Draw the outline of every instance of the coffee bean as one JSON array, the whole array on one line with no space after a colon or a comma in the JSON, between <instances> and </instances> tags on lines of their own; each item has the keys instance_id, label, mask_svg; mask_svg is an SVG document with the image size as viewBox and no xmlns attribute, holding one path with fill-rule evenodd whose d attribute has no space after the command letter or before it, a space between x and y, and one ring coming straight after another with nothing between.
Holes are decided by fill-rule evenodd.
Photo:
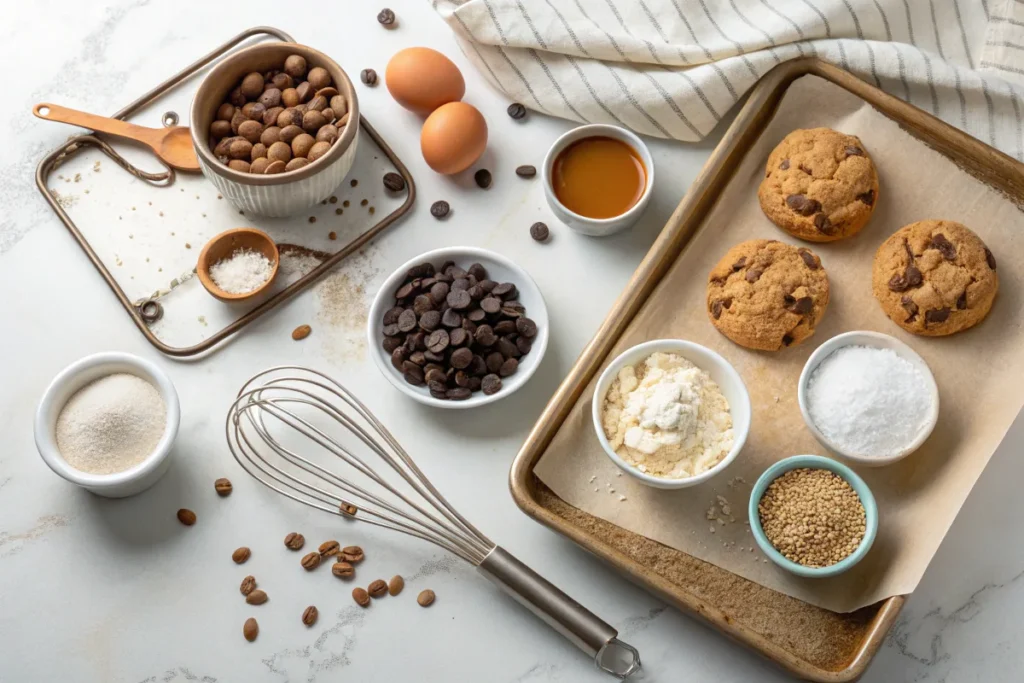
<instances>
[{"instance_id":1,"label":"coffee bean","mask_svg":"<svg viewBox=\"0 0 1024 683\"><path fill-rule=\"evenodd\" d=\"M256 586L256 581L254 577L250 575L245 577L242 581L240 585L240 591L243 596L247 596L255 590Z\"/></svg>"},{"instance_id":2,"label":"coffee bean","mask_svg":"<svg viewBox=\"0 0 1024 683\"><path fill-rule=\"evenodd\" d=\"M810 216L818 212L821 208L821 204L817 200L809 199L805 196L801 194L793 194L786 197L786 202L790 209L799 214L805 216Z\"/></svg>"},{"instance_id":3,"label":"coffee bean","mask_svg":"<svg viewBox=\"0 0 1024 683\"><path fill-rule=\"evenodd\" d=\"M247 547L240 547L232 553L232 560L237 564L243 564L250 558L251 554L251 550Z\"/></svg>"},{"instance_id":4,"label":"coffee bean","mask_svg":"<svg viewBox=\"0 0 1024 683\"><path fill-rule=\"evenodd\" d=\"M252 642L257 638L259 630L257 621L253 618L249 618L244 622L243 629L243 636L247 641Z\"/></svg>"},{"instance_id":5,"label":"coffee bean","mask_svg":"<svg viewBox=\"0 0 1024 683\"><path fill-rule=\"evenodd\" d=\"M321 562L321 557L319 552L310 552L301 559L301 566L308 571L311 571L317 568Z\"/></svg>"},{"instance_id":6,"label":"coffee bean","mask_svg":"<svg viewBox=\"0 0 1024 683\"><path fill-rule=\"evenodd\" d=\"M292 531L291 533L287 534L284 540L284 543L286 547L292 550L300 550L304 545L305 540L303 535Z\"/></svg>"},{"instance_id":7,"label":"coffee bean","mask_svg":"<svg viewBox=\"0 0 1024 683\"><path fill-rule=\"evenodd\" d=\"M374 598L379 598L384 596L388 591L387 583L381 579L378 579L371 582L367 588L367 593Z\"/></svg>"},{"instance_id":8,"label":"coffee bean","mask_svg":"<svg viewBox=\"0 0 1024 683\"><path fill-rule=\"evenodd\" d=\"M339 560L332 565L332 574L337 577L342 578L349 578L354 576L355 571L353 566L348 562L343 560Z\"/></svg>"},{"instance_id":9,"label":"coffee bean","mask_svg":"<svg viewBox=\"0 0 1024 683\"><path fill-rule=\"evenodd\" d=\"M525 117L527 111L524 105L517 102L514 102L507 107L507 113L512 119L519 120Z\"/></svg>"},{"instance_id":10,"label":"coffee bean","mask_svg":"<svg viewBox=\"0 0 1024 683\"><path fill-rule=\"evenodd\" d=\"M523 313L522 307L513 304L516 302L505 302L502 307L500 312L503 317L513 319L520 317Z\"/></svg>"},{"instance_id":11,"label":"coffee bean","mask_svg":"<svg viewBox=\"0 0 1024 683\"><path fill-rule=\"evenodd\" d=\"M400 575L396 575L388 582L388 593L392 596L398 595L404 587L404 579Z\"/></svg>"},{"instance_id":12,"label":"coffee bean","mask_svg":"<svg viewBox=\"0 0 1024 683\"><path fill-rule=\"evenodd\" d=\"M507 358L500 368L498 373L500 377L507 377L515 373L518 368L518 361L514 358Z\"/></svg>"},{"instance_id":13,"label":"coffee bean","mask_svg":"<svg viewBox=\"0 0 1024 683\"><path fill-rule=\"evenodd\" d=\"M443 329L439 329L432 332L428 337L427 341L428 349L433 352L440 354L447 348L450 342L450 337L448 332Z\"/></svg>"},{"instance_id":14,"label":"coffee bean","mask_svg":"<svg viewBox=\"0 0 1024 683\"><path fill-rule=\"evenodd\" d=\"M488 169L479 169L474 175L474 179L479 188L485 189L489 188L492 182L492 175Z\"/></svg>"},{"instance_id":15,"label":"coffee bean","mask_svg":"<svg viewBox=\"0 0 1024 683\"><path fill-rule=\"evenodd\" d=\"M403 367L403 377L406 382L415 386L419 386L424 384L424 374L421 368L406 361Z\"/></svg>"},{"instance_id":16,"label":"coffee bean","mask_svg":"<svg viewBox=\"0 0 1024 683\"><path fill-rule=\"evenodd\" d=\"M230 495L233 489L231 482L226 478L220 478L215 481L215 490L219 496L224 497Z\"/></svg>"},{"instance_id":17,"label":"coffee bean","mask_svg":"<svg viewBox=\"0 0 1024 683\"><path fill-rule=\"evenodd\" d=\"M430 208L430 212L432 216L438 219L446 217L450 211L450 205L445 201L441 200L433 203Z\"/></svg>"},{"instance_id":18,"label":"coffee bean","mask_svg":"<svg viewBox=\"0 0 1024 683\"><path fill-rule=\"evenodd\" d=\"M191 510L183 508L177 511L177 518L181 524L188 526L194 525L197 519L196 514Z\"/></svg>"},{"instance_id":19,"label":"coffee bean","mask_svg":"<svg viewBox=\"0 0 1024 683\"><path fill-rule=\"evenodd\" d=\"M496 374L486 374L482 380L482 392L487 395L493 395L502 389L502 379Z\"/></svg>"},{"instance_id":20,"label":"coffee bean","mask_svg":"<svg viewBox=\"0 0 1024 683\"><path fill-rule=\"evenodd\" d=\"M423 607L427 607L434 603L436 597L434 591L427 589L422 591L421 591L417 597L418 604Z\"/></svg>"},{"instance_id":21,"label":"coffee bean","mask_svg":"<svg viewBox=\"0 0 1024 683\"><path fill-rule=\"evenodd\" d=\"M311 605L304 610L301 617L302 623L307 626L311 626L315 624L318 618L318 611L316 607Z\"/></svg>"},{"instance_id":22,"label":"coffee bean","mask_svg":"<svg viewBox=\"0 0 1024 683\"><path fill-rule=\"evenodd\" d=\"M377 72L371 68L361 70L360 75L360 79L363 84L372 87L376 86L378 79ZM404 188L404 180L402 186L396 189L400 190ZM390 174L394 176L398 174Z\"/></svg>"},{"instance_id":23,"label":"coffee bean","mask_svg":"<svg viewBox=\"0 0 1024 683\"><path fill-rule=\"evenodd\" d=\"M458 349L451 354L450 361L452 366L457 369L463 369L469 366L473 355L470 349L464 347Z\"/></svg>"},{"instance_id":24,"label":"coffee bean","mask_svg":"<svg viewBox=\"0 0 1024 683\"><path fill-rule=\"evenodd\" d=\"M357 604L362 607L367 607L370 603L370 597L366 590L360 587L357 587L352 590L352 597Z\"/></svg>"},{"instance_id":25,"label":"coffee bean","mask_svg":"<svg viewBox=\"0 0 1024 683\"><path fill-rule=\"evenodd\" d=\"M265 603L268 599L266 592L260 589L255 589L246 596L246 602L251 605L260 605Z\"/></svg>"},{"instance_id":26,"label":"coffee bean","mask_svg":"<svg viewBox=\"0 0 1024 683\"><path fill-rule=\"evenodd\" d=\"M516 175L522 178L533 178L536 174L536 168L531 165L521 165L516 168Z\"/></svg>"},{"instance_id":27,"label":"coffee bean","mask_svg":"<svg viewBox=\"0 0 1024 683\"><path fill-rule=\"evenodd\" d=\"M465 400L470 398L472 394L472 390L467 387L457 387L446 392L446 398L450 400Z\"/></svg>"},{"instance_id":28,"label":"coffee bean","mask_svg":"<svg viewBox=\"0 0 1024 683\"><path fill-rule=\"evenodd\" d=\"M425 375L425 379L429 390L434 391L439 391L443 392L446 388L446 374L444 370L436 369L431 369L426 371Z\"/></svg>"},{"instance_id":29,"label":"coffee bean","mask_svg":"<svg viewBox=\"0 0 1024 683\"><path fill-rule=\"evenodd\" d=\"M386 8L380 11L377 16L377 21L384 26L389 26L393 25L396 19L395 14L392 9Z\"/></svg>"},{"instance_id":30,"label":"coffee bean","mask_svg":"<svg viewBox=\"0 0 1024 683\"><path fill-rule=\"evenodd\" d=\"M335 540L329 540L321 544L318 549L321 556L323 558L336 555L340 552L340 544Z\"/></svg>"},{"instance_id":31,"label":"coffee bean","mask_svg":"<svg viewBox=\"0 0 1024 683\"><path fill-rule=\"evenodd\" d=\"M538 331L537 325L531 318L521 317L517 319L515 324L517 332L527 338L531 338L535 337Z\"/></svg>"},{"instance_id":32,"label":"coffee bean","mask_svg":"<svg viewBox=\"0 0 1024 683\"><path fill-rule=\"evenodd\" d=\"M364 552L361 547L353 545L354 546L347 546L342 549L342 556L344 560L353 563L358 563L364 559Z\"/></svg>"},{"instance_id":33,"label":"coffee bean","mask_svg":"<svg viewBox=\"0 0 1024 683\"><path fill-rule=\"evenodd\" d=\"M538 242L544 242L549 238L550 234L548 226L542 222L535 222L530 228L529 230L531 238Z\"/></svg>"},{"instance_id":34,"label":"coffee bean","mask_svg":"<svg viewBox=\"0 0 1024 683\"><path fill-rule=\"evenodd\" d=\"M401 370L402 366L406 359L408 353L405 346L394 349L391 355L392 364L396 369Z\"/></svg>"},{"instance_id":35,"label":"coffee bean","mask_svg":"<svg viewBox=\"0 0 1024 683\"><path fill-rule=\"evenodd\" d=\"M399 192L404 190L406 186L406 183L404 179L400 174L393 172L388 172L383 177L383 184L386 190L393 192Z\"/></svg>"},{"instance_id":36,"label":"coffee bean","mask_svg":"<svg viewBox=\"0 0 1024 683\"><path fill-rule=\"evenodd\" d=\"M460 370L455 373L454 378L455 384L459 387L468 387L470 378L470 376L466 371Z\"/></svg>"}]
</instances>

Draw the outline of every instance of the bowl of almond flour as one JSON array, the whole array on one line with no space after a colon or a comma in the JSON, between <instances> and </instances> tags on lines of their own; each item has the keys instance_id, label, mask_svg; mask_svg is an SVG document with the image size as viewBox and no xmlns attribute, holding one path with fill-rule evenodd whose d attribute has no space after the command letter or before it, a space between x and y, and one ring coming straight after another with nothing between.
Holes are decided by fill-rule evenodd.
<instances>
[{"instance_id":1,"label":"bowl of almond flour","mask_svg":"<svg viewBox=\"0 0 1024 683\"><path fill-rule=\"evenodd\" d=\"M98 495L109 497L125 497L139 493L156 483L170 465L171 446L178 429L180 409L175 389L166 373L153 363L127 353L109 352L88 356L63 369L48 386L37 409L34 428L37 447L45 463L61 477Z\"/></svg>"}]
</instances>

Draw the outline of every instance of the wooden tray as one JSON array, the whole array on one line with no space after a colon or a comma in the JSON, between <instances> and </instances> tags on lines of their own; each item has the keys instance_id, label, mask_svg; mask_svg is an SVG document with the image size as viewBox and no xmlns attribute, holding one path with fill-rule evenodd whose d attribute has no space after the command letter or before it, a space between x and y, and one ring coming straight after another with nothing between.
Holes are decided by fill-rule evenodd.
<instances>
[{"instance_id":1,"label":"wooden tray","mask_svg":"<svg viewBox=\"0 0 1024 683\"><path fill-rule=\"evenodd\" d=\"M830 612L764 587L694 557L601 520L562 501L535 476L533 470L577 401L650 295L689 242L750 149L768 125L790 85L801 76L815 75L844 89L896 122L910 134L950 159L968 173L1024 205L1024 167L1016 161L909 104L887 94L844 71L814 59L804 59L777 66L760 81L593 338L554 395L514 461L510 475L510 488L515 501L525 513L609 562L629 578L682 610L699 615L720 631L760 653L803 679L825 682L854 681L863 674L905 602L905 596L896 596L848 614Z\"/></svg>"}]
</instances>

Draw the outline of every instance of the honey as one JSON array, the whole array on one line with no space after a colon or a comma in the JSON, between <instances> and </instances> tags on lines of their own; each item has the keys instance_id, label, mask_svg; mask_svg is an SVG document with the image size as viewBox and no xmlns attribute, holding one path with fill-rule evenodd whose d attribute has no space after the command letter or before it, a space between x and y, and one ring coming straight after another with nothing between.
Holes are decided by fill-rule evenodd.
<instances>
[{"instance_id":1,"label":"honey","mask_svg":"<svg viewBox=\"0 0 1024 683\"><path fill-rule=\"evenodd\" d=\"M596 219L612 218L623 214L637 204L646 189L647 175L645 167L637 152L629 145L619 140L607 137L589 137L574 142L559 153L552 166L552 188L559 202L569 210L581 216Z\"/></svg>"}]
</instances>

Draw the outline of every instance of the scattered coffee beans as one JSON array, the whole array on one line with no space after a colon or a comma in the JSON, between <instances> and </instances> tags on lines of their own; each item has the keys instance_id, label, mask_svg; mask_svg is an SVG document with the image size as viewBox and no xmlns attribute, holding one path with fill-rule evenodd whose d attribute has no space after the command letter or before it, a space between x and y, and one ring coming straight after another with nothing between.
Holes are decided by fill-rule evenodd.
<instances>
[{"instance_id":1,"label":"scattered coffee beans","mask_svg":"<svg viewBox=\"0 0 1024 683\"><path fill-rule=\"evenodd\" d=\"M526 110L525 106L517 102L508 105L507 112L510 117L517 120L524 118L526 114Z\"/></svg>"},{"instance_id":2,"label":"scattered coffee beans","mask_svg":"<svg viewBox=\"0 0 1024 683\"><path fill-rule=\"evenodd\" d=\"M318 609L314 606L309 606L303 611L301 619L303 624L307 626L313 626L318 619Z\"/></svg>"},{"instance_id":3,"label":"scattered coffee beans","mask_svg":"<svg viewBox=\"0 0 1024 683\"><path fill-rule=\"evenodd\" d=\"M319 546L319 552L322 558L324 558L335 555L340 554L340 545L338 541L334 540L330 540L323 543Z\"/></svg>"},{"instance_id":4,"label":"scattered coffee beans","mask_svg":"<svg viewBox=\"0 0 1024 683\"><path fill-rule=\"evenodd\" d=\"M427 607L431 605L435 600L435 592L429 589L421 591L417 597L417 601L419 605L423 607Z\"/></svg>"},{"instance_id":5,"label":"scattered coffee beans","mask_svg":"<svg viewBox=\"0 0 1024 683\"><path fill-rule=\"evenodd\" d=\"M492 182L492 175L490 171L486 169L479 169L474 175L474 179L479 188L485 189L489 188Z\"/></svg>"},{"instance_id":6,"label":"scattered coffee beans","mask_svg":"<svg viewBox=\"0 0 1024 683\"><path fill-rule=\"evenodd\" d=\"M317 568L321 562L321 557L319 552L314 551L307 554L301 560L302 567L308 571L311 571Z\"/></svg>"},{"instance_id":7,"label":"scattered coffee beans","mask_svg":"<svg viewBox=\"0 0 1024 683\"><path fill-rule=\"evenodd\" d=\"M396 575L388 582L388 591L391 596L395 596L399 594L404 587L404 579L400 575Z\"/></svg>"},{"instance_id":8,"label":"scattered coffee beans","mask_svg":"<svg viewBox=\"0 0 1024 683\"><path fill-rule=\"evenodd\" d=\"M250 575L245 577L242 581L240 585L240 591L243 596L247 596L255 590L256 586L256 579Z\"/></svg>"},{"instance_id":9,"label":"scattered coffee beans","mask_svg":"<svg viewBox=\"0 0 1024 683\"><path fill-rule=\"evenodd\" d=\"M374 598L379 598L384 596L388 591L388 585L383 579L378 579L371 582L367 588L367 591L370 596Z\"/></svg>"},{"instance_id":10,"label":"scattered coffee beans","mask_svg":"<svg viewBox=\"0 0 1024 683\"><path fill-rule=\"evenodd\" d=\"M311 333L311 326L307 325L300 325L293 330L291 335L293 340L299 341L308 337Z\"/></svg>"},{"instance_id":11,"label":"scattered coffee beans","mask_svg":"<svg viewBox=\"0 0 1024 683\"><path fill-rule=\"evenodd\" d=\"M522 178L533 178L536 174L536 168L531 165L521 165L516 168L516 175Z\"/></svg>"},{"instance_id":12,"label":"scattered coffee beans","mask_svg":"<svg viewBox=\"0 0 1024 683\"><path fill-rule=\"evenodd\" d=\"M215 490L219 496L224 497L230 495L233 489L231 482L226 478L220 478L215 481Z\"/></svg>"},{"instance_id":13,"label":"scattered coffee beans","mask_svg":"<svg viewBox=\"0 0 1024 683\"><path fill-rule=\"evenodd\" d=\"M366 590L360 587L357 587L352 590L352 596L355 602L362 607L367 607L370 603L370 597Z\"/></svg>"},{"instance_id":14,"label":"scattered coffee beans","mask_svg":"<svg viewBox=\"0 0 1024 683\"><path fill-rule=\"evenodd\" d=\"M399 192L404 190L406 186L405 180L400 174L393 172L388 172L383 177L383 182L384 186L388 191L395 192Z\"/></svg>"},{"instance_id":15,"label":"scattered coffee beans","mask_svg":"<svg viewBox=\"0 0 1024 683\"><path fill-rule=\"evenodd\" d=\"M243 629L243 636L247 641L252 642L256 639L259 629L257 622L254 618L249 618L244 622Z\"/></svg>"},{"instance_id":16,"label":"scattered coffee beans","mask_svg":"<svg viewBox=\"0 0 1024 683\"><path fill-rule=\"evenodd\" d=\"M246 602L251 605L260 605L265 603L268 599L266 592L260 589L255 589L246 595Z\"/></svg>"},{"instance_id":17,"label":"scattered coffee beans","mask_svg":"<svg viewBox=\"0 0 1024 683\"><path fill-rule=\"evenodd\" d=\"M300 550L304 545L305 540L302 534L295 532L291 532L284 538L284 543L286 547L292 550Z\"/></svg>"},{"instance_id":18,"label":"scattered coffee beans","mask_svg":"<svg viewBox=\"0 0 1024 683\"><path fill-rule=\"evenodd\" d=\"M535 222L530 228L530 235L535 241L544 242L548 240L550 234L548 226L542 222Z\"/></svg>"},{"instance_id":19,"label":"scattered coffee beans","mask_svg":"<svg viewBox=\"0 0 1024 683\"><path fill-rule=\"evenodd\" d=\"M377 21L384 26L389 27L395 23L396 17L394 12L390 8L385 8L380 11L377 16Z\"/></svg>"},{"instance_id":20,"label":"scattered coffee beans","mask_svg":"<svg viewBox=\"0 0 1024 683\"><path fill-rule=\"evenodd\" d=\"M360 73L360 79L363 84L372 87L378 83L378 75L376 70L367 68L369 69L363 69Z\"/></svg>"},{"instance_id":21,"label":"scattered coffee beans","mask_svg":"<svg viewBox=\"0 0 1024 683\"><path fill-rule=\"evenodd\" d=\"M195 524L197 520L196 514L192 510L183 508L177 511L177 518L182 525L191 526Z\"/></svg>"},{"instance_id":22,"label":"scattered coffee beans","mask_svg":"<svg viewBox=\"0 0 1024 683\"><path fill-rule=\"evenodd\" d=\"M395 293L395 305L383 315L383 349L391 355L393 365L409 384L426 387L432 397L444 400L464 400L483 387L486 378L490 394L501 389L501 378L516 373L520 358L528 353L538 332L536 323L526 317L525 307L517 301L519 294L515 284L494 282L488 278L486 270L481 264L474 264L465 270L447 261L439 269L430 263L419 264L408 271L402 284Z\"/></svg>"},{"instance_id":23,"label":"scattered coffee beans","mask_svg":"<svg viewBox=\"0 0 1024 683\"><path fill-rule=\"evenodd\" d=\"M450 211L450 205L445 201L441 200L433 203L430 208L430 212L433 217L440 219L446 217Z\"/></svg>"},{"instance_id":24,"label":"scattered coffee beans","mask_svg":"<svg viewBox=\"0 0 1024 683\"><path fill-rule=\"evenodd\" d=\"M355 573L354 567L348 561L340 560L332 564L332 574L337 577L342 578L351 578Z\"/></svg>"},{"instance_id":25,"label":"scattered coffee beans","mask_svg":"<svg viewBox=\"0 0 1024 683\"><path fill-rule=\"evenodd\" d=\"M341 557L346 561L352 563L358 563L364 559L364 552L360 546L347 546L342 549Z\"/></svg>"},{"instance_id":26,"label":"scattered coffee beans","mask_svg":"<svg viewBox=\"0 0 1024 683\"><path fill-rule=\"evenodd\" d=\"M233 552L232 557L233 561L237 564L241 564L246 562L251 556L251 550L247 547L240 547Z\"/></svg>"}]
</instances>

